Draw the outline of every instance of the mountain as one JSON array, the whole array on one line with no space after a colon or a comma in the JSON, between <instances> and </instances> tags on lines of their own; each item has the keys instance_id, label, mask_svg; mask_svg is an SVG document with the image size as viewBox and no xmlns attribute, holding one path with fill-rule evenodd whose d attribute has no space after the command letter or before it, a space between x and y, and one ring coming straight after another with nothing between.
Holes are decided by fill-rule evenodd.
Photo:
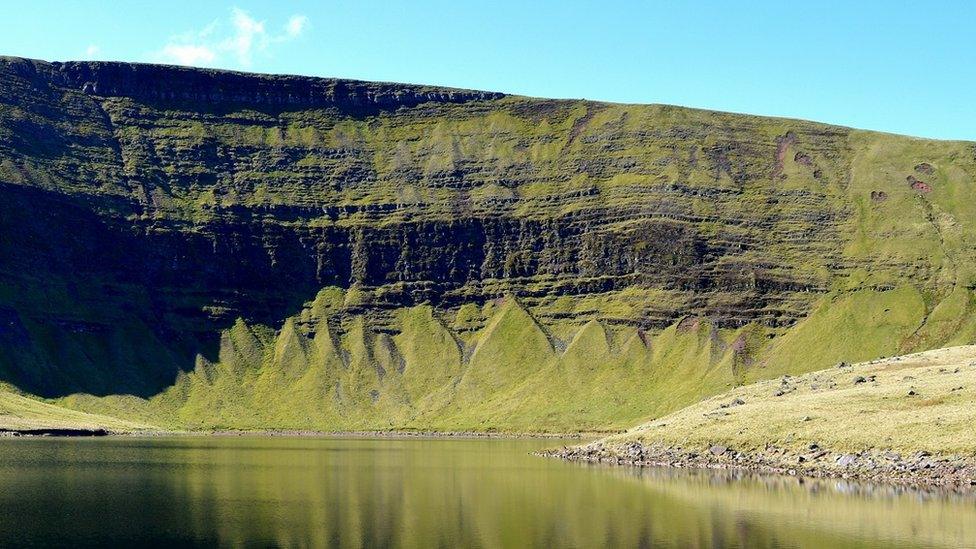
<instances>
[{"instance_id":1,"label":"mountain","mask_svg":"<svg viewBox=\"0 0 976 549\"><path fill-rule=\"evenodd\" d=\"M908 138L809 122L651 105L539 99L468 90L107 62L50 62L0 57L0 380L66 407L165 427L563 431L621 429L749 381L883 356L975 341L974 307L976 144Z\"/></svg>"}]
</instances>

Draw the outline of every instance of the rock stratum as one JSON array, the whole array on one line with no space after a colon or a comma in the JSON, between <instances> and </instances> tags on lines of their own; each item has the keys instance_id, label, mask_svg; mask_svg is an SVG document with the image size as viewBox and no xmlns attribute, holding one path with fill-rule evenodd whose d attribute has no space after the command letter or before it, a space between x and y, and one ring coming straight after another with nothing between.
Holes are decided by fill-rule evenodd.
<instances>
[{"instance_id":1,"label":"rock stratum","mask_svg":"<svg viewBox=\"0 0 976 549\"><path fill-rule=\"evenodd\" d=\"M159 426L184 428L399 429L554 431L620 429L749 381L976 340L973 268L976 264L976 143L916 139L814 123L663 106L538 99L470 90L104 62L49 62L0 57L0 382L73 409Z\"/></svg>"}]
</instances>

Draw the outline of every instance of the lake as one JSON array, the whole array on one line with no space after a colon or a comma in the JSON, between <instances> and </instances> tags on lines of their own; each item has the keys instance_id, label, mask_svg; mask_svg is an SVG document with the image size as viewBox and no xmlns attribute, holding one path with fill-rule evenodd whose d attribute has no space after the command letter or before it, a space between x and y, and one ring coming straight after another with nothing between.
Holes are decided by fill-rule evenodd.
<instances>
[{"instance_id":1,"label":"lake","mask_svg":"<svg viewBox=\"0 0 976 549\"><path fill-rule=\"evenodd\" d=\"M563 441L532 439L390 439L251 437L0 439L0 546L62 546L151 545L168 546L511 547L960 547L976 545L976 502L972 499L858 485L841 481L815 482L790 478L584 465L531 456L530 451L561 445Z\"/></svg>"}]
</instances>

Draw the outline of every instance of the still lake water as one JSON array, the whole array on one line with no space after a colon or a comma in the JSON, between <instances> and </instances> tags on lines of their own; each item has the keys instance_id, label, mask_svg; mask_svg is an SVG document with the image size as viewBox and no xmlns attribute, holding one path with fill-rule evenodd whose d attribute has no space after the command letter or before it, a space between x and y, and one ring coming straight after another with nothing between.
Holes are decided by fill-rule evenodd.
<instances>
[{"instance_id":1,"label":"still lake water","mask_svg":"<svg viewBox=\"0 0 976 549\"><path fill-rule=\"evenodd\" d=\"M800 482L796 479L582 465L531 456L530 451L562 444L553 440L443 439L189 438L0 439L0 546L168 546L521 547L976 547L976 501L969 498L938 496L835 482Z\"/></svg>"}]
</instances>

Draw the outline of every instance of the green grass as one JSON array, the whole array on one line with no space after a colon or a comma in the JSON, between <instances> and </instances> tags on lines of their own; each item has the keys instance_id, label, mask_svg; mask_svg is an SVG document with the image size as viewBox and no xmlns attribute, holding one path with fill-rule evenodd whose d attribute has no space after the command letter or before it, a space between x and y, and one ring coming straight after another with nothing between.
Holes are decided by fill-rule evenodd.
<instances>
[{"instance_id":1,"label":"green grass","mask_svg":"<svg viewBox=\"0 0 976 549\"><path fill-rule=\"evenodd\" d=\"M702 449L718 443L745 452L761 450L770 445L795 451L802 450L812 443L837 451L857 452L867 449L889 449L902 452L927 451L942 455L976 455L976 431L972 428L976 419L976 346L960 346L856 364L851 367L825 369L799 376L757 382L722 393L635 428L625 434L607 438L606 443L615 444L636 440L648 444L658 443L692 449ZM744 404L728 406L738 400Z\"/></svg>"},{"instance_id":2,"label":"green grass","mask_svg":"<svg viewBox=\"0 0 976 549\"><path fill-rule=\"evenodd\" d=\"M223 334L217 363L199 359L197 369L181 376L173 387L152 398L71 396L57 402L74 409L148 421L170 428L211 429L258 429L275 428L327 430L390 429L555 432L624 430L641 421L662 416L706 398L754 381L818 370L840 361L854 362L895 355L902 349L972 338L970 323L953 324L935 339L921 339L918 334L937 313L926 314L925 299L912 285L888 290L861 289L825 295L807 319L784 331L750 323L738 329L719 328L706 318L687 317L661 331L642 333L636 329L593 320L580 324L572 316L561 321L544 321L539 315L550 309L528 307L511 296L478 309L472 305L461 308L457 317L443 316L430 305L401 309L380 330L365 314L346 315L348 295L337 289L324 289L300 314L287 320L278 331L239 322ZM562 311L573 310L564 300L558 306Z\"/></svg>"},{"instance_id":3,"label":"green grass","mask_svg":"<svg viewBox=\"0 0 976 549\"><path fill-rule=\"evenodd\" d=\"M103 415L86 413L51 404L32 397L20 394L0 387L0 429L10 430L65 429L93 430L102 429L113 432L133 432L154 429L150 424L120 419Z\"/></svg>"}]
</instances>

